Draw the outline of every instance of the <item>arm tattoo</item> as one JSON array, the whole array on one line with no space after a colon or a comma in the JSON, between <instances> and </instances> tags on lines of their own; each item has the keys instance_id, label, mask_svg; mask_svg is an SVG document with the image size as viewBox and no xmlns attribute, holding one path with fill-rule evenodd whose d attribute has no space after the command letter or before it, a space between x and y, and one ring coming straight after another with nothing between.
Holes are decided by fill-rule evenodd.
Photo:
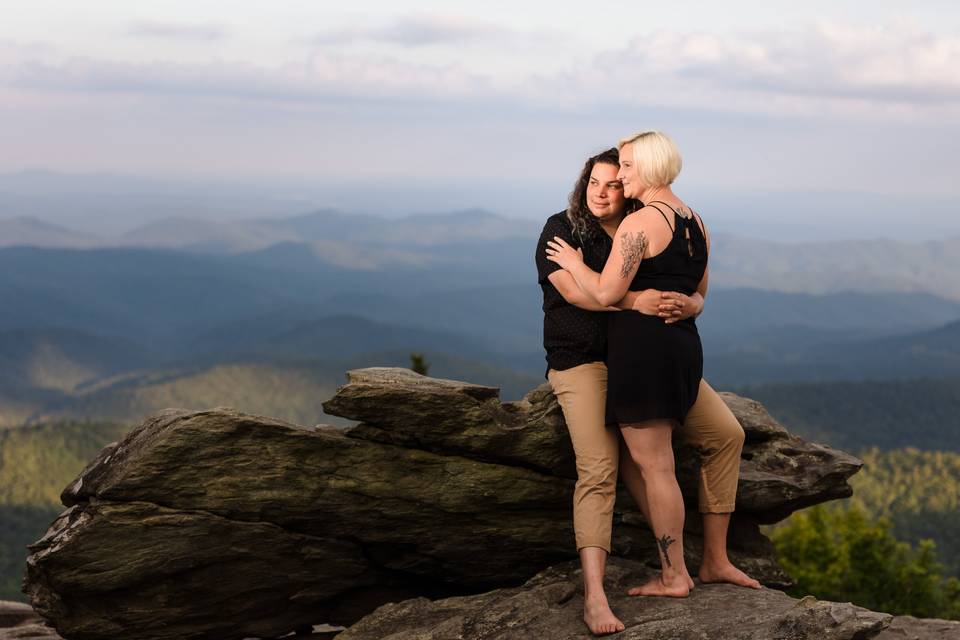
<instances>
[{"instance_id":1,"label":"arm tattoo","mask_svg":"<svg viewBox=\"0 0 960 640\"><path fill-rule=\"evenodd\" d=\"M657 542L666 562L668 567L672 567L672 564L669 558L668 553L668 549L671 544L676 540L666 534L665 533L662 537L657 539Z\"/></svg>"},{"instance_id":2,"label":"arm tattoo","mask_svg":"<svg viewBox=\"0 0 960 640\"><path fill-rule=\"evenodd\" d=\"M643 230L636 232L624 232L622 240L620 250L623 261L620 272L620 278L628 278L635 265L640 263L648 246L648 240Z\"/></svg>"}]
</instances>

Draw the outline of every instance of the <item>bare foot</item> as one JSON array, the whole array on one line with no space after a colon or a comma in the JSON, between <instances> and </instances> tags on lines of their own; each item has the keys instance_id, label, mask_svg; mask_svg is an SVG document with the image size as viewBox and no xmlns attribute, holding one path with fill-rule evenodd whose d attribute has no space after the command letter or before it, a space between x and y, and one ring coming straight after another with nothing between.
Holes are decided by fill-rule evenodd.
<instances>
[{"instance_id":1,"label":"bare foot","mask_svg":"<svg viewBox=\"0 0 960 640\"><path fill-rule=\"evenodd\" d=\"M625 630L625 625L615 616L610 608L607 599L604 597L587 600L584 603L584 614L583 618L592 634L597 635L605 635L619 632Z\"/></svg>"},{"instance_id":2,"label":"bare foot","mask_svg":"<svg viewBox=\"0 0 960 640\"><path fill-rule=\"evenodd\" d=\"M679 575L665 582L663 574L659 574L643 585L628 590L628 595L635 596L654 596L677 597L686 597L690 594L689 576Z\"/></svg>"},{"instance_id":3,"label":"bare foot","mask_svg":"<svg viewBox=\"0 0 960 640\"><path fill-rule=\"evenodd\" d=\"M689 590L693 590L695 586L694 580L692 578L689 574L685 567L682 574L686 581Z\"/></svg>"},{"instance_id":4,"label":"bare foot","mask_svg":"<svg viewBox=\"0 0 960 640\"><path fill-rule=\"evenodd\" d=\"M705 564L700 566L699 573L699 577L702 583L729 583L749 588L760 589L761 587L760 583L746 574L729 562L719 565L711 565Z\"/></svg>"}]
</instances>

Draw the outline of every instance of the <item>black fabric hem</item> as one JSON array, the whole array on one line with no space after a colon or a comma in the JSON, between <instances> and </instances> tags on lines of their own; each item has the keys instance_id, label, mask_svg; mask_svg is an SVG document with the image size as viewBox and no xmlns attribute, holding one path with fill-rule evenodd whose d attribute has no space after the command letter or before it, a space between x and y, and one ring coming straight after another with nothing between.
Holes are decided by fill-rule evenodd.
<instances>
[{"instance_id":1,"label":"black fabric hem","mask_svg":"<svg viewBox=\"0 0 960 640\"><path fill-rule=\"evenodd\" d=\"M547 377L549 370L562 371L568 370L581 365L599 362L604 362L604 359L601 355L596 357L586 357L581 359L565 360L562 362L552 362L549 358L547 362L547 367L544 375Z\"/></svg>"}]
</instances>

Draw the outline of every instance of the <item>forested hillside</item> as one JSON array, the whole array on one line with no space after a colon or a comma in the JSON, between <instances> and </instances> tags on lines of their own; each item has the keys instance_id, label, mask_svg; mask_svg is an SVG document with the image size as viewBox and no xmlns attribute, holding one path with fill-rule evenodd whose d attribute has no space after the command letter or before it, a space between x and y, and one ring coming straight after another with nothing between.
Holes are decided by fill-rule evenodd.
<instances>
[{"instance_id":1,"label":"forested hillside","mask_svg":"<svg viewBox=\"0 0 960 640\"><path fill-rule=\"evenodd\" d=\"M81 422L60 422L13 429L0 430L0 599L25 600L20 591L20 581L27 556L26 545L40 538L50 523L63 509L58 498L62 490L106 444L120 439L129 427L119 424Z\"/></svg>"},{"instance_id":2,"label":"forested hillside","mask_svg":"<svg viewBox=\"0 0 960 640\"><path fill-rule=\"evenodd\" d=\"M911 448L885 452L873 447L859 454L865 463L864 470L852 479L854 494L849 502L875 517L888 517L898 538L914 542L929 538L936 543L939 557L950 574L960 577L960 451L922 451Z\"/></svg>"},{"instance_id":3,"label":"forested hillside","mask_svg":"<svg viewBox=\"0 0 960 640\"><path fill-rule=\"evenodd\" d=\"M806 438L853 451L874 447L884 450L912 447L928 450L960 451L960 378L865 381L799 382L736 387L737 393L760 400L770 412L793 431Z\"/></svg>"},{"instance_id":4,"label":"forested hillside","mask_svg":"<svg viewBox=\"0 0 960 640\"><path fill-rule=\"evenodd\" d=\"M860 454L865 464L863 470L850 480L855 492L852 498L800 511L773 528L773 538L786 568L798 579L797 594L809 593L825 599L847 598L860 605L894 613L907 613L923 617L960 617L960 508L960 453L906 449L885 452L873 447Z\"/></svg>"}]
</instances>

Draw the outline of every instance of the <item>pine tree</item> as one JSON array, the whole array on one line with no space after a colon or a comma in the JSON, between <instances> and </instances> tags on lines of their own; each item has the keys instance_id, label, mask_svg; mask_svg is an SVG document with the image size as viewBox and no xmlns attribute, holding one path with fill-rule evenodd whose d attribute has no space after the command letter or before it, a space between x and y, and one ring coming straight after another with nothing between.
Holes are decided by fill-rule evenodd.
<instances>
[{"instance_id":1,"label":"pine tree","mask_svg":"<svg viewBox=\"0 0 960 640\"><path fill-rule=\"evenodd\" d=\"M421 353L410 353L411 364L411 368L413 371L422 375L428 375L428 372L430 364L425 360L425 354Z\"/></svg>"}]
</instances>

